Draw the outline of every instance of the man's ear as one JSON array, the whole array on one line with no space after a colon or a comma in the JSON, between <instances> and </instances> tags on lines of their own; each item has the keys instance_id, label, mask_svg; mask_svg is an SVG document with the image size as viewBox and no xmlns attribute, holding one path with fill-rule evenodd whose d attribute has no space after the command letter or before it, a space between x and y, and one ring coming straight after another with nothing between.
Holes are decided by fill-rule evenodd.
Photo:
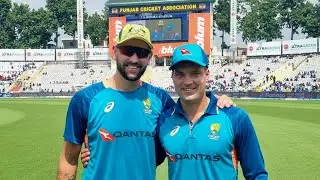
<instances>
[{"instance_id":1,"label":"man's ear","mask_svg":"<svg viewBox=\"0 0 320 180\"><path fill-rule=\"evenodd\" d=\"M153 52L150 52L149 57L149 59L151 59L155 56L153 56Z\"/></svg>"},{"instance_id":2,"label":"man's ear","mask_svg":"<svg viewBox=\"0 0 320 180\"><path fill-rule=\"evenodd\" d=\"M112 59L115 59L117 50L115 49L117 49L116 46L114 46L112 47L113 55Z\"/></svg>"},{"instance_id":3,"label":"man's ear","mask_svg":"<svg viewBox=\"0 0 320 180\"><path fill-rule=\"evenodd\" d=\"M152 52L151 52L148 57L148 64L150 64L151 60L154 60L155 62L155 59L153 59L154 57Z\"/></svg>"}]
</instances>

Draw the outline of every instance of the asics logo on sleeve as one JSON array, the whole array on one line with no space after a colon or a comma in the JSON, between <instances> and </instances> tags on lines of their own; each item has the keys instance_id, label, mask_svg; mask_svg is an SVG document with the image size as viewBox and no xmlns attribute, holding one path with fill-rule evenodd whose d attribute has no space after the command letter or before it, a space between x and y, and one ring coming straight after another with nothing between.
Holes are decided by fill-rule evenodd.
<instances>
[{"instance_id":1,"label":"asics logo on sleeve","mask_svg":"<svg viewBox=\"0 0 320 180\"><path fill-rule=\"evenodd\" d=\"M173 130L170 132L170 136L175 136L179 130L180 128L180 126L175 126Z\"/></svg>"},{"instance_id":2,"label":"asics logo on sleeve","mask_svg":"<svg viewBox=\"0 0 320 180\"><path fill-rule=\"evenodd\" d=\"M108 113L109 112L113 109L115 103L113 102L109 102L106 107L105 106L104 112Z\"/></svg>"},{"instance_id":3,"label":"asics logo on sleeve","mask_svg":"<svg viewBox=\"0 0 320 180\"><path fill-rule=\"evenodd\" d=\"M110 133L103 129L99 129L99 132L101 136L104 141L111 141L115 139Z\"/></svg>"}]
</instances>

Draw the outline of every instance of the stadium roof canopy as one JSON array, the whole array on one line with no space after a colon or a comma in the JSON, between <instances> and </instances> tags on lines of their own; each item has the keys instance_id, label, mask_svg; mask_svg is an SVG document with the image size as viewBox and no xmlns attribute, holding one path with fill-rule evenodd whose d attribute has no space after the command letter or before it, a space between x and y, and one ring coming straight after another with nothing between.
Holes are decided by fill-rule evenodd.
<instances>
[{"instance_id":1,"label":"stadium roof canopy","mask_svg":"<svg viewBox=\"0 0 320 180\"><path fill-rule=\"evenodd\" d=\"M184 3L188 3L205 2L215 2L215 0L110 0L106 2L106 5L110 7L123 6L141 5L150 5L163 4L167 4Z\"/></svg>"}]
</instances>

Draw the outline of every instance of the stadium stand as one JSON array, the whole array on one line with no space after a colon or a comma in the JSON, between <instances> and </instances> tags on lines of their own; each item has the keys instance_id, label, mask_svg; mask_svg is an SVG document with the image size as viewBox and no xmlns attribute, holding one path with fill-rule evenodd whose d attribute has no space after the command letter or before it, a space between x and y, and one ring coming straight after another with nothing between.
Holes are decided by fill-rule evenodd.
<instances>
[{"instance_id":1,"label":"stadium stand","mask_svg":"<svg viewBox=\"0 0 320 180\"><path fill-rule=\"evenodd\" d=\"M22 85L22 83L26 82L30 77L31 76L38 71L38 68L44 63L38 63L30 62L32 63L18 62L1 62L0 67L0 91L3 92L14 91L12 92L18 91Z\"/></svg>"},{"instance_id":2,"label":"stadium stand","mask_svg":"<svg viewBox=\"0 0 320 180\"><path fill-rule=\"evenodd\" d=\"M264 81L265 78L278 69L282 67L287 67L287 63L291 60L293 64L294 63L302 61L298 58L294 58L293 60L286 58L275 57L277 58L269 58L251 59L239 63L231 64L223 66L220 64L215 64L210 67L211 77L208 82L208 89L216 91L251 91L259 89L258 87L263 85L267 82ZM155 67L153 73L152 84L163 88L167 90L173 90L173 85L171 79L171 73L167 68L159 67Z\"/></svg>"},{"instance_id":3,"label":"stadium stand","mask_svg":"<svg viewBox=\"0 0 320 180\"><path fill-rule=\"evenodd\" d=\"M76 64L68 63L67 64L63 63L64 64L48 64L44 65L42 69L31 78L32 80L25 83L22 89L23 92L73 92L79 89L87 86L91 84L99 81L103 78L111 76L112 74L110 67L107 65L102 63L94 64L90 64L87 68L83 69L77 69L75 65Z\"/></svg>"},{"instance_id":4,"label":"stadium stand","mask_svg":"<svg viewBox=\"0 0 320 180\"><path fill-rule=\"evenodd\" d=\"M208 90L212 90L218 92L246 92L250 91L257 92L266 91L289 92L301 92L320 91L320 55L306 56L298 56L288 57L274 57L252 58L239 62L227 64L217 63L210 66L211 77L208 81ZM116 71L111 68L110 62L100 61L92 62L84 69L78 69L74 63L70 62L57 62L53 63L45 62L33 62L29 63L21 62L1 62L0 67L0 89L2 93L7 92L74 92L80 89L109 77ZM170 91L174 91L173 84L171 78L171 72L168 67L150 65L142 79L147 82Z\"/></svg>"},{"instance_id":5,"label":"stadium stand","mask_svg":"<svg viewBox=\"0 0 320 180\"><path fill-rule=\"evenodd\" d=\"M289 92L318 91L320 90L320 57L318 54L317 56L309 57L305 57L303 61L299 62L299 61L295 63L299 63L296 66L293 62L292 65L291 63L293 71L291 75L283 78L283 80L279 80L272 84L267 88L266 87L265 91L274 91Z\"/></svg>"}]
</instances>

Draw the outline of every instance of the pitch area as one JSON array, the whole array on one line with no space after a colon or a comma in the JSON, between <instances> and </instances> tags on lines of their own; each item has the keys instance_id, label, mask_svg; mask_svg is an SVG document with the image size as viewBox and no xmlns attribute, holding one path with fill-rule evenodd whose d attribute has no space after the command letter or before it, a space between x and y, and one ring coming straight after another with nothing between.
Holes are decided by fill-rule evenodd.
<instances>
[{"instance_id":1,"label":"pitch area","mask_svg":"<svg viewBox=\"0 0 320 180\"><path fill-rule=\"evenodd\" d=\"M69 99L0 99L0 130L1 146L0 151L2 164L0 167L0 179L6 179L33 180L37 179L46 180L50 180L55 179L57 165L59 154L61 150L62 136L65 120L65 116ZM265 159L266 164L270 175L270 179L277 180L285 180L283 179L298 180L303 179L314 180L319 179L320 175L319 167L320 165L320 101L297 101L275 100L235 100L238 106L244 108L250 115L258 135ZM162 180L167 180L167 166L165 162L161 167L158 168L157 179ZM240 179L244 179L240 171ZM77 179L82 179L79 173ZM79 168L80 174L83 168Z\"/></svg>"}]
</instances>

